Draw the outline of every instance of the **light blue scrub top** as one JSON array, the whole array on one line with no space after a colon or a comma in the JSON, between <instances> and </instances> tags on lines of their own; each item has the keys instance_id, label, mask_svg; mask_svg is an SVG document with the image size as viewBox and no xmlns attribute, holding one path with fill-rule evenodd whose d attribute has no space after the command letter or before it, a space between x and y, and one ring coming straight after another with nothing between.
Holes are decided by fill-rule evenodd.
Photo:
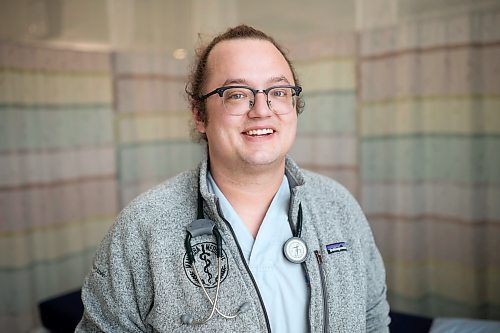
<instances>
[{"instance_id":1,"label":"light blue scrub top","mask_svg":"<svg viewBox=\"0 0 500 333\"><path fill-rule=\"evenodd\" d=\"M307 332L307 288L304 273L300 264L293 264L286 259L283 254L283 244L293 235L288 221L288 214L290 198L290 190L288 181L285 175L279 189L272 201L258 232L255 240L243 222L224 195L220 190L209 172L208 177L209 190L219 198L220 206L225 219L231 224L246 261L254 277L264 302L271 326L272 332Z\"/></svg>"}]
</instances>

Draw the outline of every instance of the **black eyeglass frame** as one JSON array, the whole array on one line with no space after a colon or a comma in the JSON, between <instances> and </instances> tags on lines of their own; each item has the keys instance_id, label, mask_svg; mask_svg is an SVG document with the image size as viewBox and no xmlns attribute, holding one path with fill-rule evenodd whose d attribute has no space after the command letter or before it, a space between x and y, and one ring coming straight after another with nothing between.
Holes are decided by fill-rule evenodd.
<instances>
[{"instance_id":1,"label":"black eyeglass frame","mask_svg":"<svg viewBox=\"0 0 500 333\"><path fill-rule=\"evenodd\" d=\"M268 93L272 90L278 88L289 88L294 90L295 94L294 96L299 96L302 91L302 87L299 86L285 85L272 86L266 89L254 89L248 86L242 86L237 85L233 86L225 86L217 88L210 92L206 94L199 97L199 101L203 101L214 94L218 94L222 98L225 91L229 89L240 88L244 88L250 90L253 94L255 99L257 93L264 93L266 96L266 101L269 101Z\"/></svg>"}]
</instances>

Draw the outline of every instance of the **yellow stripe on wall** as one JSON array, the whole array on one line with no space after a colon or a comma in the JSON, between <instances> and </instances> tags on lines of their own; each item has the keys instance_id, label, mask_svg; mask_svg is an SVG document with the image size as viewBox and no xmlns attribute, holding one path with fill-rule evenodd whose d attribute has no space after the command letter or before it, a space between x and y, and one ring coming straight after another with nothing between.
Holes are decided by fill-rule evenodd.
<instances>
[{"instance_id":1,"label":"yellow stripe on wall","mask_svg":"<svg viewBox=\"0 0 500 333\"><path fill-rule=\"evenodd\" d=\"M118 118L119 134L119 143L125 143L159 141L167 139L189 139L189 121L191 117L191 113L185 110L177 112L137 113L129 114L125 115L119 114Z\"/></svg>"},{"instance_id":2,"label":"yellow stripe on wall","mask_svg":"<svg viewBox=\"0 0 500 333\"><path fill-rule=\"evenodd\" d=\"M385 259L385 264L389 288L394 292L403 296L413 298L420 298L430 292L447 299L466 304L480 306L484 301L484 296L486 291L492 291L499 288L494 285L498 283L498 276L500 276L500 267L486 267L482 270L475 267L461 265L456 263L444 262L433 260L422 262L411 262L393 261ZM500 304L500 293L492 292L488 294L489 301L496 304Z\"/></svg>"},{"instance_id":3,"label":"yellow stripe on wall","mask_svg":"<svg viewBox=\"0 0 500 333\"><path fill-rule=\"evenodd\" d=\"M404 134L427 133L438 133L471 134L475 133L490 134L500 133L500 97L440 97L429 99L406 99L394 100L383 103L368 104L362 107L362 121L361 132L362 136Z\"/></svg>"},{"instance_id":4,"label":"yellow stripe on wall","mask_svg":"<svg viewBox=\"0 0 500 333\"><path fill-rule=\"evenodd\" d=\"M0 80L4 83L5 89L0 89L0 103L25 104L23 105L40 104L70 104L72 105L82 103L110 103L112 98L111 79L110 75L106 73L100 74L75 75L66 73L50 74L43 72L26 72L2 71L0 74Z\"/></svg>"},{"instance_id":5,"label":"yellow stripe on wall","mask_svg":"<svg viewBox=\"0 0 500 333\"><path fill-rule=\"evenodd\" d=\"M9 269L20 269L40 261L48 261L55 260L71 253L77 253L97 244L101 241L114 220L114 217L100 217L92 220L71 222L59 225L36 229L31 229L31 232L10 233L8 237L2 237L0 244L0 270Z\"/></svg>"},{"instance_id":6,"label":"yellow stripe on wall","mask_svg":"<svg viewBox=\"0 0 500 333\"><path fill-rule=\"evenodd\" d=\"M342 90L354 90L356 82L355 77L355 59L346 58L344 59L328 59L305 63L305 62L296 64L296 68L300 81L301 85L309 91Z\"/></svg>"},{"instance_id":7,"label":"yellow stripe on wall","mask_svg":"<svg viewBox=\"0 0 500 333\"><path fill-rule=\"evenodd\" d=\"M362 204L364 213L369 216L382 216L386 215L411 218L427 216L439 216L457 220L467 223L475 223L475 221L483 221L500 222L500 206L497 199L500 198L500 187L486 182L474 184L469 184L463 181L459 182L451 182L442 180L414 181L377 181L371 182L365 180L362 185L363 200Z\"/></svg>"}]
</instances>

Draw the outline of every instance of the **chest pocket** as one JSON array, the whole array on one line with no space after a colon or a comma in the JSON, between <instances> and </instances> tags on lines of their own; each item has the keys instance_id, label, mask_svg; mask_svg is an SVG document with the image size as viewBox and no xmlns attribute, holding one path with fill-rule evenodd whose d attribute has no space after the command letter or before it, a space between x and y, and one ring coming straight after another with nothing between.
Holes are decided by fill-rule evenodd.
<instances>
[{"instance_id":1,"label":"chest pocket","mask_svg":"<svg viewBox=\"0 0 500 333\"><path fill-rule=\"evenodd\" d=\"M365 265L358 238L346 241L336 242L325 245L323 253L323 269L327 280L334 289L339 286L343 289L351 289L352 292L358 293L360 288L364 285L364 281L366 274L365 269Z\"/></svg>"},{"instance_id":2,"label":"chest pocket","mask_svg":"<svg viewBox=\"0 0 500 333\"><path fill-rule=\"evenodd\" d=\"M320 269L323 269L326 293L330 304L337 304L337 306L329 306L328 310L331 328L340 325L344 322L348 323L353 327L363 324L366 311L365 307L366 295L366 275L364 259L360 247L359 240L348 241L344 244L339 244L335 249L324 247L322 256L323 260Z\"/></svg>"}]
</instances>

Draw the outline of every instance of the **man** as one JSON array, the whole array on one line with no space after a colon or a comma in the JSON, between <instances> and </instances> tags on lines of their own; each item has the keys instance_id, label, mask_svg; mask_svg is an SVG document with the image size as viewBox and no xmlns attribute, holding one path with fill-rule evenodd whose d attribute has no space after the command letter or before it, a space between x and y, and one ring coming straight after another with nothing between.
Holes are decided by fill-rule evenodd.
<instances>
[{"instance_id":1,"label":"man","mask_svg":"<svg viewBox=\"0 0 500 333\"><path fill-rule=\"evenodd\" d=\"M123 210L98 250L92 270L81 291L86 310L77 332L336 332L386 332L389 320L384 268L367 222L357 203L345 189L332 180L300 169L287 155L295 139L298 116L302 107L297 77L286 55L271 37L248 26L238 26L216 37L201 53L187 89L191 102L195 129L201 139L207 141L207 157L196 170L184 173L160 185L139 197Z\"/></svg>"}]
</instances>

